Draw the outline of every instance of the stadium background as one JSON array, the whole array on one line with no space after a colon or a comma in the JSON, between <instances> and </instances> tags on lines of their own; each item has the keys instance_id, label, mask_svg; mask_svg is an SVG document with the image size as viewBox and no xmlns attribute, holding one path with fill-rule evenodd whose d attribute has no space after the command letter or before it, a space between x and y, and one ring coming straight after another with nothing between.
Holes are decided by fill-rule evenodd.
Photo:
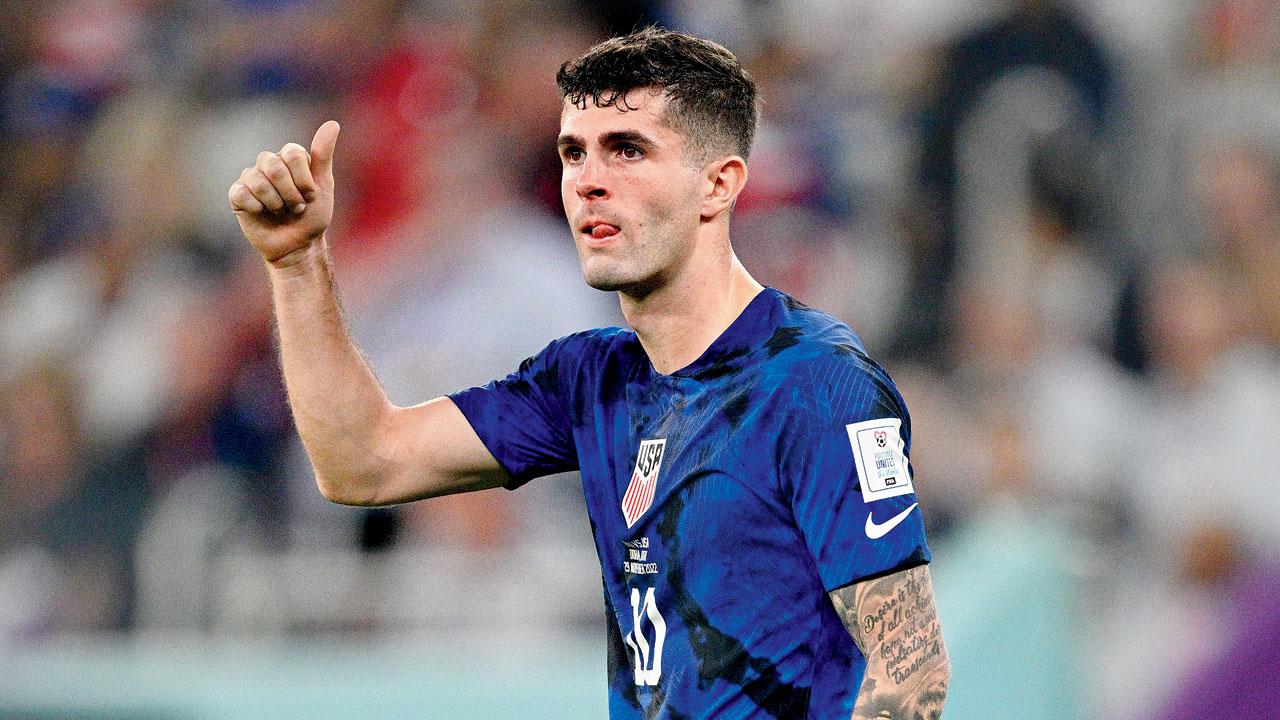
<instances>
[{"instance_id":1,"label":"stadium background","mask_svg":"<svg viewBox=\"0 0 1280 720\"><path fill-rule=\"evenodd\" d=\"M503 374L554 336L619 319L613 297L584 288L558 205L554 68L606 34L653 22L706 35L731 47L762 84L765 117L733 229L738 252L758 278L848 320L898 381L913 411L915 472L934 554L940 610L955 669L947 718L1270 718L1280 702L1280 9L1277 0L894 0L685 0L606 3L353 0L11 0L0 4L0 650L0 715L8 718L603 717L605 679L599 578L576 477L550 478L525 487L372 512L329 505L317 494L291 428L273 352L264 274L227 209L226 188L259 151L306 139L325 118L341 120L334 254L351 328L395 400L407 404Z\"/></svg>"}]
</instances>

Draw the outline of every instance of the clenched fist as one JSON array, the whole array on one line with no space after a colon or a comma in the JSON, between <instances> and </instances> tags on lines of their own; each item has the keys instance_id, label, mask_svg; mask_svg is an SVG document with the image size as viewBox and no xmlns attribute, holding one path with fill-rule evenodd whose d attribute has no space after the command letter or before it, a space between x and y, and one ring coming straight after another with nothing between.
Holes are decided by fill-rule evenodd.
<instances>
[{"instance_id":1,"label":"clenched fist","mask_svg":"<svg viewBox=\"0 0 1280 720\"><path fill-rule=\"evenodd\" d=\"M255 165L244 170L228 191L229 202L244 234L268 263L286 265L321 237L331 222L334 198L333 155L340 127L336 121L329 120L320 126L312 141L310 151L295 143L285 144L278 153L264 151L258 155Z\"/></svg>"}]
</instances>

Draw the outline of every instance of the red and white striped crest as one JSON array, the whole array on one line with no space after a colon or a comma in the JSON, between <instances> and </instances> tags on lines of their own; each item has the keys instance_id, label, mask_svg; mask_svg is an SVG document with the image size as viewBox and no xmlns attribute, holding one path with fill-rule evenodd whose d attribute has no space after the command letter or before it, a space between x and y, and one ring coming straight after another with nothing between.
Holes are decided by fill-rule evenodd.
<instances>
[{"instance_id":1,"label":"red and white striped crest","mask_svg":"<svg viewBox=\"0 0 1280 720\"><path fill-rule=\"evenodd\" d=\"M650 507L654 498L659 471L665 448L665 439L642 440L637 456L636 464L629 484L623 498L621 506L628 528L632 527L635 523Z\"/></svg>"}]
</instances>

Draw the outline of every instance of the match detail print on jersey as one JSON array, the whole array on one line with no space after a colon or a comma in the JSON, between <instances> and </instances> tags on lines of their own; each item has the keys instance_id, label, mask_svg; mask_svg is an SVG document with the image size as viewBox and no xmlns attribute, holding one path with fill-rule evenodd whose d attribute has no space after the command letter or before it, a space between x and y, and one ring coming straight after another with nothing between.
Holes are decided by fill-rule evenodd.
<instances>
[{"instance_id":1,"label":"match detail print on jersey","mask_svg":"<svg viewBox=\"0 0 1280 720\"><path fill-rule=\"evenodd\" d=\"M656 486L665 448L665 438L641 441L634 470L621 504L621 508L628 528L632 527L651 505L656 491Z\"/></svg>"},{"instance_id":2,"label":"match detail print on jersey","mask_svg":"<svg viewBox=\"0 0 1280 720\"><path fill-rule=\"evenodd\" d=\"M905 444L901 437L901 420L896 418L883 418L846 425L852 448L864 503L912 493L913 489L907 459L904 453Z\"/></svg>"}]
</instances>

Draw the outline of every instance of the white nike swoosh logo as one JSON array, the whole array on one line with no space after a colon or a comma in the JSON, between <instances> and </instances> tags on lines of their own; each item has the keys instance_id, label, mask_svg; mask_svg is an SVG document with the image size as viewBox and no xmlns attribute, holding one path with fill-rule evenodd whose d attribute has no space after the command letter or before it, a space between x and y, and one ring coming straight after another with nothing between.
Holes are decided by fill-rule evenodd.
<instances>
[{"instance_id":1,"label":"white nike swoosh logo","mask_svg":"<svg viewBox=\"0 0 1280 720\"><path fill-rule=\"evenodd\" d=\"M918 503L914 503L889 520L882 524L875 523L870 512L867 517L865 530L867 536L871 539L878 539L882 537L899 524L909 515L911 511L917 507Z\"/></svg>"}]
</instances>

